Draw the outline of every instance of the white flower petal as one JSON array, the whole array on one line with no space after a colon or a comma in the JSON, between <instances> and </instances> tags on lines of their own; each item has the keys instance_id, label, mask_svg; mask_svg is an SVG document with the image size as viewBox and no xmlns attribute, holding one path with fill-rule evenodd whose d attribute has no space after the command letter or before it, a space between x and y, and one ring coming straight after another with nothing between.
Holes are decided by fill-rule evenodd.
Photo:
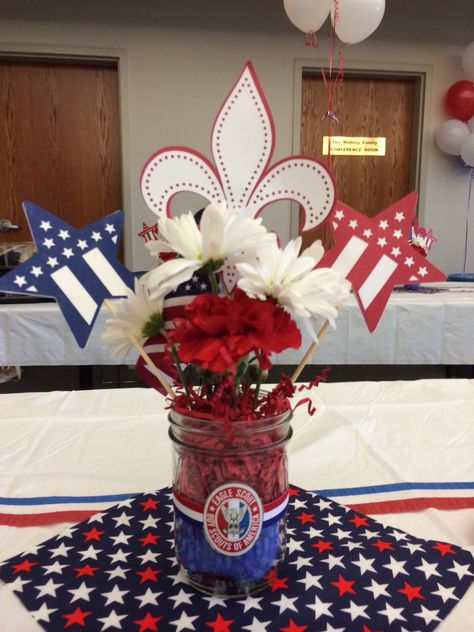
<instances>
[{"instance_id":1,"label":"white flower petal","mask_svg":"<svg viewBox=\"0 0 474 632\"><path fill-rule=\"evenodd\" d=\"M159 221L159 231L163 236L173 250L184 258L199 259L202 251L200 232L192 213L189 212L175 218L163 219Z\"/></svg>"},{"instance_id":2,"label":"white flower petal","mask_svg":"<svg viewBox=\"0 0 474 632\"><path fill-rule=\"evenodd\" d=\"M203 212L199 227L191 211L175 218L159 219L159 231L166 243L166 251L174 251L182 258L172 265L170 261L162 265L152 278L154 286L165 284L168 288L189 279L195 271L212 261L228 260L243 252L259 251L263 247L275 242L275 236L267 232L260 219L249 219L237 210L227 208L226 202L211 204ZM156 245L147 246L154 255L160 248Z\"/></svg>"},{"instance_id":3,"label":"white flower petal","mask_svg":"<svg viewBox=\"0 0 474 632\"><path fill-rule=\"evenodd\" d=\"M179 284L189 280L193 275L201 266L201 262L183 258L178 258L163 263L156 268L144 275L152 298L162 295L177 288Z\"/></svg>"},{"instance_id":4,"label":"white flower petal","mask_svg":"<svg viewBox=\"0 0 474 632\"><path fill-rule=\"evenodd\" d=\"M175 249L171 247L168 243L159 239L151 240L145 243L145 246L152 256L158 257L162 252L175 252Z\"/></svg>"},{"instance_id":5,"label":"white flower petal","mask_svg":"<svg viewBox=\"0 0 474 632\"><path fill-rule=\"evenodd\" d=\"M258 297L271 296L295 314L307 319L325 318L333 323L339 307L350 291L350 284L335 271L327 268L315 269L316 260L311 256L320 257L321 251L320 245L306 249L303 256L297 257L301 246L301 237L289 242L283 250L274 244L260 251L257 262L249 261L235 265L240 278L236 284L249 295Z\"/></svg>"},{"instance_id":6,"label":"white flower petal","mask_svg":"<svg viewBox=\"0 0 474 632\"><path fill-rule=\"evenodd\" d=\"M110 347L112 347L112 355L127 355L133 347L132 336L139 341L143 341L143 327L153 315L161 314L163 310L163 294L155 299L151 298L146 281L144 277L135 280L135 293L127 288L127 298L117 300L113 302L114 314L112 318L106 321L106 329L101 339Z\"/></svg>"},{"instance_id":7,"label":"white flower petal","mask_svg":"<svg viewBox=\"0 0 474 632\"><path fill-rule=\"evenodd\" d=\"M322 257L324 253L324 248L322 244L321 240L316 240L318 241L313 242L309 247L304 250L301 254L302 257L308 256L314 259L315 265L319 262Z\"/></svg>"},{"instance_id":8,"label":"white flower petal","mask_svg":"<svg viewBox=\"0 0 474 632\"><path fill-rule=\"evenodd\" d=\"M200 225L202 240L202 251L203 259L207 260L211 259L216 260L221 257L221 250L223 235L225 228L224 217L222 212L219 207L211 204L204 211L201 220Z\"/></svg>"}]
</instances>

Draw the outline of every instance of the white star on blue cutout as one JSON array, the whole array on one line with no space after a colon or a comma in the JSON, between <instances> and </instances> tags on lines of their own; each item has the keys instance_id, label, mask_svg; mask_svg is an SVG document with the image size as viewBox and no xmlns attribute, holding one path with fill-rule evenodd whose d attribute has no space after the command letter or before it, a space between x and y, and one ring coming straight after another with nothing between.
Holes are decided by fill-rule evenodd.
<instances>
[{"instance_id":1,"label":"white star on blue cutout","mask_svg":"<svg viewBox=\"0 0 474 632\"><path fill-rule=\"evenodd\" d=\"M123 227L124 211L117 211L81 228L76 229L48 211L26 200L23 205L37 251L32 257L0 278L0 291L5 292L51 297L55 298L79 346L84 347L92 330L96 318L104 299L125 296L127 287L134 289L134 274L116 259L118 242ZM63 244L67 238L67 248Z\"/></svg>"}]
</instances>

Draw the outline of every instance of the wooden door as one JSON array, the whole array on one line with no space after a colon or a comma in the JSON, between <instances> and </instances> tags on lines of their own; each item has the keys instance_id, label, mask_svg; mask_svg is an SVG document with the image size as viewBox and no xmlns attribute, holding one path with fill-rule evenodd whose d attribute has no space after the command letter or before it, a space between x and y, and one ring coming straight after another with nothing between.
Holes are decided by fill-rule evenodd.
<instances>
[{"instance_id":1,"label":"wooden door","mask_svg":"<svg viewBox=\"0 0 474 632\"><path fill-rule=\"evenodd\" d=\"M0 60L0 218L5 218L21 226L21 230L0 233L0 241L28 241L32 239L21 205L23 200L28 199L54 213L75 227L79 227L122 207L121 160L117 64L70 63Z\"/></svg>"},{"instance_id":2,"label":"wooden door","mask_svg":"<svg viewBox=\"0 0 474 632\"><path fill-rule=\"evenodd\" d=\"M315 157L330 167L335 179L337 199L369 216L373 216L415 188L416 147L414 135L417 86L415 78L398 78L347 76L334 87L332 109L340 120L338 125L330 118L320 121L328 109L326 88L320 74L303 74L302 93L301 152ZM385 156L323 155L323 137L329 135L351 137L385 137L386 143ZM305 234L303 244L307 245L316 239L322 238L326 246L331 245L331 236L328 228L324 226Z\"/></svg>"}]
</instances>

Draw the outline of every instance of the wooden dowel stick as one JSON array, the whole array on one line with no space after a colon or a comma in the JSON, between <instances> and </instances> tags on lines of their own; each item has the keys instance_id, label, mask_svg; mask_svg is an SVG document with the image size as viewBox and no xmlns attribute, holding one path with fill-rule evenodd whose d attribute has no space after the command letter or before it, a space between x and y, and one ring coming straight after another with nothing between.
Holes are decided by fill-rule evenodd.
<instances>
[{"instance_id":1,"label":"wooden dowel stick","mask_svg":"<svg viewBox=\"0 0 474 632\"><path fill-rule=\"evenodd\" d=\"M130 330L125 330L127 335L135 348L143 359L152 373L158 380L165 390L168 395L173 398L174 394L172 389L163 376L141 344ZM109 300L105 298L104 302L111 313L115 316L115 311L113 306Z\"/></svg>"},{"instance_id":2,"label":"wooden dowel stick","mask_svg":"<svg viewBox=\"0 0 474 632\"><path fill-rule=\"evenodd\" d=\"M291 377L291 382L295 383L302 371L306 365L310 357L315 350L319 343L322 337L326 332L329 325L329 320L326 320L321 327L316 337L318 339L312 343L306 352L297 368L295 370ZM336 306L336 310L339 311L341 305Z\"/></svg>"},{"instance_id":3,"label":"wooden dowel stick","mask_svg":"<svg viewBox=\"0 0 474 632\"><path fill-rule=\"evenodd\" d=\"M329 320L326 320L320 329L317 335L317 340L312 343L306 352L297 368L295 370L291 377L291 382L295 383L302 371L306 365L310 357L316 348L321 338L326 331L329 325Z\"/></svg>"}]
</instances>

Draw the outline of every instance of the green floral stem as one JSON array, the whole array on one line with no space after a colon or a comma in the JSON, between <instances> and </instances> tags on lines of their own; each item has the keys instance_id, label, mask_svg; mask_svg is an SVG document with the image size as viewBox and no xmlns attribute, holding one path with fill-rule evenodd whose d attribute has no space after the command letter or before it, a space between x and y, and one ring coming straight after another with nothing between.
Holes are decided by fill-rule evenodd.
<instances>
[{"instance_id":1,"label":"green floral stem","mask_svg":"<svg viewBox=\"0 0 474 632\"><path fill-rule=\"evenodd\" d=\"M179 378L184 388L187 395L189 395L190 394L188 386L183 372L181 366L177 353L176 346L172 344L171 348L171 352L173 357L173 360L177 369Z\"/></svg>"},{"instance_id":2,"label":"green floral stem","mask_svg":"<svg viewBox=\"0 0 474 632\"><path fill-rule=\"evenodd\" d=\"M239 391L243 376L244 376L247 370L248 364L248 358L249 357L245 356L240 359L237 365L237 369L234 377L235 393L237 397Z\"/></svg>"},{"instance_id":3,"label":"green floral stem","mask_svg":"<svg viewBox=\"0 0 474 632\"><path fill-rule=\"evenodd\" d=\"M218 295L219 293L219 289L215 274L212 270L208 270L208 276L211 287L211 289L212 293Z\"/></svg>"},{"instance_id":4,"label":"green floral stem","mask_svg":"<svg viewBox=\"0 0 474 632\"><path fill-rule=\"evenodd\" d=\"M252 403L252 407L255 409L257 405L262 378L263 373L261 369L259 368L256 380L254 393Z\"/></svg>"}]
</instances>

